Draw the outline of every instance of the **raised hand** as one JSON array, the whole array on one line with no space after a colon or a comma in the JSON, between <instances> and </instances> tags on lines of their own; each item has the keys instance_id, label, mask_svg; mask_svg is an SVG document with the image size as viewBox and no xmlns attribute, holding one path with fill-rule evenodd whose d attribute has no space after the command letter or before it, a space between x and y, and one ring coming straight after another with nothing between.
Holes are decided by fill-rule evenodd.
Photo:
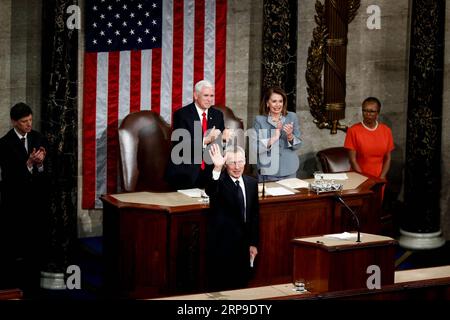
<instances>
[{"instance_id":1,"label":"raised hand","mask_svg":"<svg viewBox=\"0 0 450 320\"><path fill-rule=\"evenodd\" d=\"M215 171L221 171L226 161L226 155L224 156L222 156L221 151L218 144L212 144L209 150L208 151L212 161L213 161Z\"/></svg>"}]
</instances>

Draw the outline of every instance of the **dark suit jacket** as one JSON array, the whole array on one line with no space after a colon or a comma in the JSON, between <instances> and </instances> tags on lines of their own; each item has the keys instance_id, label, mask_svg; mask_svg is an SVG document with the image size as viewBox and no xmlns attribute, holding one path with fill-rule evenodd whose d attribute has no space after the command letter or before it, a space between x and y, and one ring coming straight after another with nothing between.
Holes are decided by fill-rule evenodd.
<instances>
[{"instance_id":1,"label":"dark suit jacket","mask_svg":"<svg viewBox=\"0 0 450 320\"><path fill-rule=\"evenodd\" d=\"M38 168L34 168L31 174L27 168L26 163L34 147L37 151L42 146L48 150L46 141L42 135L38 132L34 130L27 134L28 149L28 153L12 128L5 136L0 139L0 152L1 184L2 188L1 192L0 213L0 236L7 240L9 249L19 251L24 250L23 245L27 247L37 241L36 239L31 239L35 232L41 231L39 227L45 213L45 198L48 193L47 174L48 164L44 161L44 172L38 172Z\"/></svg>"},{"instance_id":2,"label":"dark suit jacket","mask_svg":"<svg viewBox=\"0 0 450 320\"><path fill-rule=\"evenodd\" d=\"M173 130L180 129L186 129L192 138L190 142L191 152L190 163L185 163L177 164L173 163L170 157L166 173L166 180L173 189L183 189L197 187L203 188L206 181L206 177L210 177L213 165L207 165L205 170L201 173L201 159L194 159L195 154L194 149L196 147L198 155L202 153L201 119L199 117L194 102L176 111L173 115ZM222 112L213 108L209 108L208 113L207 126L208 130L214 127L222 132L224 129L224 121ZM198 135L196 145L194 142L194 126L196 122ZM182 140L180 141L174 141L172 149L178 145ZM209 158L206 162L209 163Z\"/></svg>"},{"instance_id":3,"label":"dark suit jacket","mask_svg":"<svg viewBox=\"0 0 450 320\"><path fill-rule=\"evenodd\" d=\"M241 215L238 205L236 190L236 185L230 177L227 172L223 172L218 180L210 179L206 187L206 192L210 198L210 211L208 215L208 248L210 283L212 283L212 289L220 290L233 288L244 287L248 280L250 268L250 263L249 246L258 246L259 234L259 206L257 180L248 176L243 176L245 188L246 206L246 223Z\"/></svg>"}]
</instances>

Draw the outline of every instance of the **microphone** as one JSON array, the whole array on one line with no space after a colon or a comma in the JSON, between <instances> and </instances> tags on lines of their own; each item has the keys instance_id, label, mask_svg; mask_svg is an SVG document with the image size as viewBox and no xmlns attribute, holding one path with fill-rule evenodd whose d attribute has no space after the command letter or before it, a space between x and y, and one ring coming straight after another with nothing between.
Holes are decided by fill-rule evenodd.
<instances>
[{"instance_id":1,"label":"microphone","mask_svg":"<svg viewBox=\"0 0 450 320\"><path fill-rule=\"evenodd\" d=\"M337 200L351 213L356 221L357 227L357 238L356 242L361 242L360 239L360 223L358 217L354 211L349 207L339 194L335 194L334 197Z\"/></svg>"}]
</instances>

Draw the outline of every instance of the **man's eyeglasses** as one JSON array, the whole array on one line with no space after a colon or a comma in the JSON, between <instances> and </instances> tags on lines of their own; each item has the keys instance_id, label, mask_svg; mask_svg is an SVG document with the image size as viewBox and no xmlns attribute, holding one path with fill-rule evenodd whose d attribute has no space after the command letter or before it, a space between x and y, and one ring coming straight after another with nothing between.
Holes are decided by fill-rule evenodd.
<instances>
[{"instance_id":1,"label":"man's eyeglasses","mask_svg":"<svg viewBox=\"0 0 450 320\"><path fill-rule=\"evenodd\" d=\"M363 112L372 114L373 113L378 113L378 111L376 110L362 109Z\"/></svg>"},{"instance_id":2,"label":"man's eyeglasses","mask_svg":"<svg viewBox=\"0 0 450 320\"><path fill-rule=\"evenodd\" d=\"M244 160L241 160L237 161L227 161L226 164L230 166L237 166L237 165L241 166L245 165L245 161Z\"/></svg>"}]
</instances>

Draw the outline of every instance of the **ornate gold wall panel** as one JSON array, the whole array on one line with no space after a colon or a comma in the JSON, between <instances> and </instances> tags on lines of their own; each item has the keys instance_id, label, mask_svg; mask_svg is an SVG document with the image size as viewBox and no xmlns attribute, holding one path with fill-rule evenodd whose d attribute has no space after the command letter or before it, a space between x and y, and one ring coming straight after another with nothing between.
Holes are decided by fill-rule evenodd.
<instances>
[{"instance_id":1,"label":"ornate gold wall panel","mask_svg":"<svg viewBox=\"0 0 450 320\"><path fill-rule=\"evenodd\" d=\"M317 25L313 32L313 38L308 50L307 69L305 77L307 82L308 102L310 106L311 113L317 126L321 129L326 128L330 129L332 134L337 133L337 129L346 131L347 126L339 124L339 120L345 119L346 74L347 39L348 25L355 17L360 4L360 0L326 0L324 5L318 0L315 3L316 13L315 20ZM323 81L324 87L322 91L322 69L324 78Z\"/></svg>"}]
</instances>

